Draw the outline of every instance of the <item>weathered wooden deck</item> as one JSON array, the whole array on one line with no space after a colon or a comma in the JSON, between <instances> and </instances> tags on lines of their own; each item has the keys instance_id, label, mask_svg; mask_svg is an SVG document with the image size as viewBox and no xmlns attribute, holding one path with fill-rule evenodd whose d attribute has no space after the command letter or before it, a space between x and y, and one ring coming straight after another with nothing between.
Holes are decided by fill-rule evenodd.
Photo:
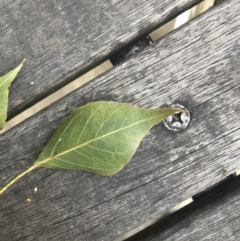
<instances>
[{"instance_id":1,"label":"weathered wooden deck","mask_svg":"<svg viewBox=\"0 0 240 241\"><path fill-rule=\"evenodd\" d=\"M240 219L237 213L240 198L239 185L239 178L229 178L224 185L227 188L210 188L226 178L223 167L231 174L240 168L240 131L239 127L240 111L240 88L239 84L240 68L240 1L236 0L225 1L149 46L139 53L123 61L104 74L66 96L12 129L0 135L0 182L2 186L14 176L29 167L36 159L54 131L66 115L77 107L96 100L108 100L131 103L140 106L157 108L178 102L189 108L192 114L192 120L188 129L179 133L173 133L166 130L161 124L153 128L143 141L133 158L122 171L110 178L97 176L91 173L40 169L22 179L0 198L0 240L7 241L30 240L114 240L192 196L199 194L191 205L174 214L173 219L164 220L136 236L131 240L238 240ZM25 56L28 60L25 67L11 88L10 95L9 117L11 118L56 90L97 64L115 55L121 48L136 39L145 37L148 33L200 1L155 1L92 1L86 0L66 2L62 0L56 1L17 1L3 0L0 4L0 71L5 72L13 67ZM34 193L34 187L38 187L38 193ZM26 202L26 198L31 198L32 202ZM207 193L198 194L209 188ZM223 197L219 200L212 196Z\"/></svg>"}]
</instances>

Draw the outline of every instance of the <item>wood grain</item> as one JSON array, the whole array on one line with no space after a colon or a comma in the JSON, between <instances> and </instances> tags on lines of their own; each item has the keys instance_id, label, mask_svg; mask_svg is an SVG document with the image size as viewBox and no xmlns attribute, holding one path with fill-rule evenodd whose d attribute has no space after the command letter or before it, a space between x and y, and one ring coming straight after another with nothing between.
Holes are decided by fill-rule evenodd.
<instances>
[{"instance_id":1,"label":"wood grain","mask_svg":"<svg viewBox=\"0 0 240 241\"><path fill-rule=\"evenodd\" d=\"M50 94L109 57L112 52L116 51L132 40L141 36L149 32L163 22L168 21L171 17L176 15L201 0L164 0L160 2L157 0L142 1L114 0L98 0L94 1L84 0L74 0L67 2L63 0L53 1L2 0L0 4L0 72L3 73L8 71L18 64L23 58L27 59L24 69L18 79L11 87L10 95L9 118L10 118Z\"/></svg>"},{"instance_id":2,"label":"wood grain","mask_svg":"<svg viewBox=\"0 0 240 241\"><path fill-rule=\"evenodd\" d=\"M226 180L208 191L198 196L194 202L150 227L125 241L157 241L161 240L168 241L176 240L181 241L192 241L196 240L201 241L212 240L225 241L227 240L234 241L239 239L240 231L239 225L240 219L239 215L240 197L240 177L229 176Z\"/></svg>"},{"instance_id":3,"label":"wood grain","mask_svg":"<svg viewBox=\"0 0 240 241\"><path fill-rule=\"evenodd\" d=\"M110 178L104 178L90 173L40 169L26 176L1 197L0 217L3 221L0 225L0 232L4 240L113 240L143 223L163 213L180 202L214 184L225 177L222 167L227 167L230 173L240 167L240 131L239 127L240 109L240 88L239 84L240 68L240 44L239 40L240 34L240 0L231 0L221 4L155 43L130 60L110 70L110 71L60 100L0 137L0 182L2 186L14 176L31 165L35 160L56 128L74 108L96 100L108 100L131 103L140 106L156 108L173 103L182 103L192 111L192 122L187 130L176 134L168 132L161 124L153 128L150 133L142 142L136 154L121 172ZM39 191L35 194L33 190L36 186ZM33 201L27 202L27 197Z\"/></svg>"}]
</instances>

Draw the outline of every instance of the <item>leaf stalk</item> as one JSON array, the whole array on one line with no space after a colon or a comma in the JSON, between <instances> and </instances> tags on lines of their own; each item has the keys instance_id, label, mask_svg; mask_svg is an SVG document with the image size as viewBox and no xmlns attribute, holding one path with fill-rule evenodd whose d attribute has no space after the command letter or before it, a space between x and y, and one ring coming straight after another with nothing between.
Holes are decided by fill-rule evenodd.
<instances>
[{"instance_id":1,"label":"leaf stalk","mask_svg":"<svg viewBox=\"0 0 240 241\"><path fill-rule=\"evenodd\" d=\"M30 172L39 166L35 165L34 165L32 166L25 171L20 174L17 176L12 180L4 187L0 190L0 195L1 195L11 186L15 183L21 178L26 175L26 174Z\"/></svg>"}]
</instances>

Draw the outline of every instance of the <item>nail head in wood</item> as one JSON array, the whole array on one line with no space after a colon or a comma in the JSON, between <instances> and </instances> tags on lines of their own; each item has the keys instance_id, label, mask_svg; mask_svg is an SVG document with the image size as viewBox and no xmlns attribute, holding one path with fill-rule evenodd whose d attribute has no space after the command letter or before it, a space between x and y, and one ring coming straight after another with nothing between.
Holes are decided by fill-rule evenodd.
<instances>
[{"instance_id":1,"label":"nail head in wood","mask_svg":"<svg viewBox=\"0 0 240 241\"><path fill-rule=\"evenodd\" d=\"M183 106L179 104L173 104L168 107L170 108L178 108L184 111L183 113L177 113L167 118L163 121L164 125L168 130L176 132L182 131L186 129L189 125L191 118L191 116L189 110Z\"/></svg>"}]
</instances>

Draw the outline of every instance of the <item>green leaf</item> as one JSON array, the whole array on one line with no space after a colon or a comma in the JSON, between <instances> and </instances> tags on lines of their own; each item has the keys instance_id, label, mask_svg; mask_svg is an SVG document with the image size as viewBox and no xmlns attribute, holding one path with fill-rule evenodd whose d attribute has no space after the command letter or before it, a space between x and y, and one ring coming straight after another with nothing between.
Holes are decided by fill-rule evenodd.
<instances>
[{"instance_id":1,"label":"green leaf","mask_svg":"<svg viewBox=\"0 0 240 241\"><path fill-rule=\"evenodd\" d=\"M0 130L2 129L5 123L7 117L8 99L9 88L12 82L15 78L22 67L24 60L20 65L5 75L1 77L0 78Z\"/></svg>"},{"instance_id":2,"label":"green leaf","mask_svg":"<svg viewBox=\"0 0 240 241\"><path fill-rule=\"evenodd\" d=\"M169 108L161 109L147 109L141 108L128 104L121 103L100 101L91 103L79 108L72 112L70 116L66 118L57 130L33 166L32 166L9 182L5 187L0 190L0 195L4 193L7 189L22 177L36 168L41 167L60 169L81 170L92 172L104 176L109 176L114 174L121 170L134 154L142 139L154 125L177 112L182 112L182 110Z\"/></svg>"},{"instance_id":3,"label":"green leaf","mask_svg":"<svg viewBox=\"0 0 240 241\"><path fill-rule=\"evenodd\" d=\"M160 110L139 108L129 104L109 102L95 102L86 105L75 110L60 126L50 140L46 147L41 154L35 164L40 167L77 170L83 170L106 176L112 175L121 170L134 154L142 139L150 129L154 125L176 112L181 111L178 109L162 109Z\"/></svg>"}]
</instances>

